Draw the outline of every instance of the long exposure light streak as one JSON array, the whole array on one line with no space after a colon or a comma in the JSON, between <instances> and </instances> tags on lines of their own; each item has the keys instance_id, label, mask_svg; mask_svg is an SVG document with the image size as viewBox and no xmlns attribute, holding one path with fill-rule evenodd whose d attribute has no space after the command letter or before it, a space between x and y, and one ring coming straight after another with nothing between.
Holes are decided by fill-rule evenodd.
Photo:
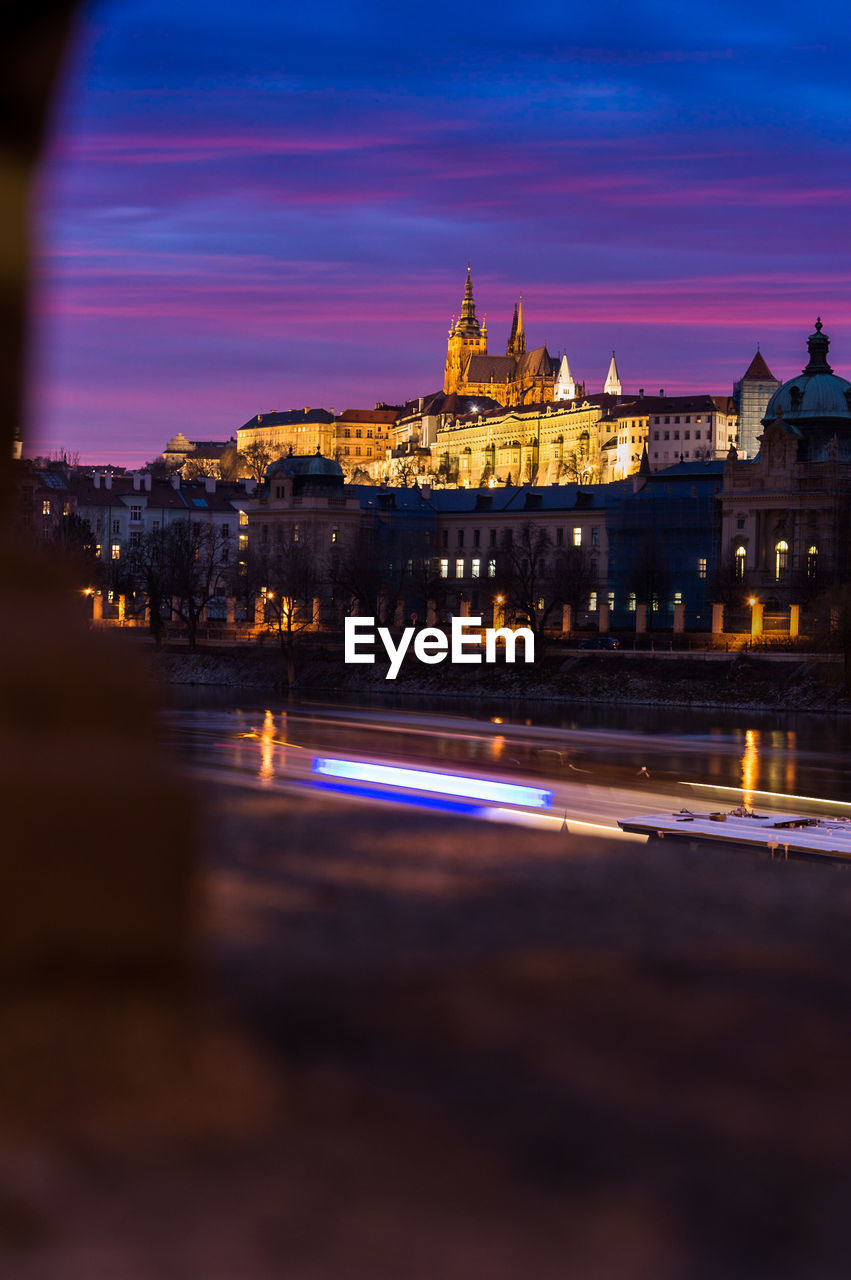
<instances>
[{"instance_id":1,"label":"long exposure light streak","mask_svg":"<svg viewBox=\"0 0 851 1280\"><path fill-rule=\"evenodd\" d=\"M486 779L398 767L354 760L314 757L312 773L353 781L370 783L474 800L526 806L539 809L552 807L553 791Z\"/></svg>"}]
</instances>

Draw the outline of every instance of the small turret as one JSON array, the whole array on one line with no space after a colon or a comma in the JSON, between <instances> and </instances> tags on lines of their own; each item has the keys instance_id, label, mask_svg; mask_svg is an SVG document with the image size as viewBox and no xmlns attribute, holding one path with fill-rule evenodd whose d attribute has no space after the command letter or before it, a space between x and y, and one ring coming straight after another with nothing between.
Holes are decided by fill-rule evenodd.
<instances>
[{"instance_id":1,"label":"small turret","mask_svg":"<svg viewBox=\"0 0 851 1280\"><path fill-rule=\"evenodd\" d=\"M615 356L615 351L613 350L609 368L603 390L605 394L611 394L617 396L622 396L622 387L617 368Z\"/></svg>"}]
</instances>

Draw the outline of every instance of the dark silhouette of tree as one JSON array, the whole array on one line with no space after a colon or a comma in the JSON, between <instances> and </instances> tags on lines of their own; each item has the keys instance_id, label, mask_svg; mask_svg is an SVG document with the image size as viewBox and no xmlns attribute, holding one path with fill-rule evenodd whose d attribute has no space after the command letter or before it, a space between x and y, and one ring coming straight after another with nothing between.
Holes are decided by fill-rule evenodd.
<instances>
[{"instance_id":1,"label":"dark silhouette of tree","mask_svg":"<svg viewBox=\"0 0 851 1280\"><path fill-rule=\"evenodd\" d=\"M661 545L661 536L652 527L635 531L629 551L631 558L626 584L635 594L637 603L648 606L648 627L652 629L654 605L658 607L666 597L670 580L664 545Z\"/></svg>"},{"instance_id":2,"label":"dark silhouette of tree","mask_svg":"<svg viewBox=\"0 0 851 1280\"><path fill-rule=\"evenodd\" d=\"M296 677L296 636L313 625L314 599L320 596L324 586L323 568L313 538L303 529L297 535L293 528L278 526L272 539L254 556L250 576L256 582L261 579L260 590L265 590L266 625L277 635L287 666L287 683L292 688Z\"/></svg>"},{"instance_id":3,"label":"dark silhouette of tree","mask_svg":"<svg viewBox=\"0 0 851 1280\"><path fill-rule=\"evenodd\" d=\"M147 600L149 611L149 629L157 646L161 646L164 627L164 606L171 601L171 573L170 542L167 530L160 529L144 533L137 547L131 548L128 559L130 572L136 589L142 592Z\"/></svg>"},{"instance_id":4,"label":"dark silhouette of tree","mask_svg":"<svg viewBox=\"0 0 851 1280\"><path fill-rule=\"evenodd\" d=\"M162 480L170 480L172 476L180 471L183 463L177 459L168 460L162 455L145 463L143 471L151 475L153 479Z\"/></svg>"},{"instance_id":5,"label":"dark silhouette of tree","mask_svg":"<svg viewBox=\"0 0 851 1280\"><path fill-rule=\"evenodd\" d=\"M75 513L60 517L53 530L52 539L53 548L64 558L80 588L99 587L104 579L104 566L98 555L97 544L89 522Z\"/></svg>"},{"instance_id":6,"label":"dark silhouette of tree","mask_svg":"<svg viewBox=\"0 0 851 1280\"><path fill-rule=\"evenodd\" d=\"M259 440L251 443L239 453L240 474L248 476L259 483L264 478L266 470L274 459L272 453L266 444Z\"/></svg>"},{"instance_id":7,"label":"dark silhouette of tree","mask_svg":"<svg viewBox=\"0 0 851 1280\"><path fill-rule=\"evenodd\" d=\"M196 649L197 630L202 614L212 600L227 592L233 572L230 553L233 540L214 525L188 519L174 522L165 530L166 546L169 567L168 586L173 608L188 628L190 649Z\"/></svg>"},{"instance_id":8,"label":"dark silhouette of tree","mask_svg":"<svg viewBox=\"0 0 851 1280\"><path fill-rule=\"evenodd\" d=\"M518 529L504 530L498 552L495 585L517 619L527 626L537 635L544 629L555 610L568 603L577 611L585 607L596 576L595 562L587 549L580 546L556 547L545 527L527 521Z\"/></svg>"}]
</instances>

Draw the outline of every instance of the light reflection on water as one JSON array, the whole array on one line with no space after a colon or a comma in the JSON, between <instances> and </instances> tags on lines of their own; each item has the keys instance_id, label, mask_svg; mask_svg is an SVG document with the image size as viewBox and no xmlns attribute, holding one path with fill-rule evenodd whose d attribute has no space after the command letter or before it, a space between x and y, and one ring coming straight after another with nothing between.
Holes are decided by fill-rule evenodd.
<instances>
[{"instance_id":1,"label":"light reflection on water","mask_svg":"<svg viewBox=\"0 0 851 1280\"><path fill-rule=\"evenodd\" d=\"M491 764L507 767L566 770L572 765L591 772L612 765L637 773L641 766L679 778L741 788L746 803L760 790L789 795L802 794L847 800L851 790L851 716L695 710L687 714L643 707L533 707L525 703L433 700L431 707L414 707L411 699L330 699L314 709L309 700L277 701L257 691L197 689L169 690L172 711L187 729L194 723L218 723L224 739L230 741L234 764L248 768L264 786L286 767L287 757L300 749L337 750L340 736L357 734L349 749L474 764L486 769ZM526 720L552 731L544 760L522 744ZM388 712L400 722L393 732L377 733L355 728L362 716L369 720L372 712ZM421 713L450 717L443 727L427 732ZM325 730L321 721L338 713L355 717L349 730L340 721ZM468 717L481 722L465 742Z\"/></svg>"},{"instance_id":2,"label":"light reflection on water","mask_svg":"<svg viewBox=\"0 0 851 1280\"><path fill-rule=\"evenodd\" d=\"M276 736L275 720L271 710L266 709L260 736L261 750L261 762L259 770L259 778L267 785L271 783L275 776Z\"/></svg>"},{"instance_id":3,"label":"light reflection on water","mask_svg":"<svg viewBox=\"0 0 851 1280\"><path fill-rule=\"evenodd\" d=\"M750 808L753 804L753 792L757 789L759 757L759 732L749 728L745 734L745 748L741 763L743 804Z\"/></svg>"}]
</instances>

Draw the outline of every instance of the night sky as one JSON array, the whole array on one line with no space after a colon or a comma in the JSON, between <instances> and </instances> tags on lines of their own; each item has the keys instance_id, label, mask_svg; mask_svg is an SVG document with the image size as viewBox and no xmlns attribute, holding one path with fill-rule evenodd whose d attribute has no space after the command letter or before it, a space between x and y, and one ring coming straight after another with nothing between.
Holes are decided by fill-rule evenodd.
<instances>
[{"instance_id":1,"label":"night sky","mask_svg":"<svg viewBox=\"0 0 851 1280\"><path fill-rule=\"evenodd\" d=\"M775 375L788 378L804 365L806 336L821 313L838 373L851 371L849 15L840 4L762 3L502 4L230 4L127 0L90 7L81 22L57 106L38 196L30 452L65 446L88 460L133 464L156 455L178 429L195 439L224 439L255 412L311 405L336 409L399 401L441 388L448 322L460 308L467 260L471 259L478 314L487 316L490 350L504 353L514 301L522 293L528 345L568 354L574 375L599 391L614 347L625 390L730 392L759 344Z\"/></svg>"}]
</instances>

